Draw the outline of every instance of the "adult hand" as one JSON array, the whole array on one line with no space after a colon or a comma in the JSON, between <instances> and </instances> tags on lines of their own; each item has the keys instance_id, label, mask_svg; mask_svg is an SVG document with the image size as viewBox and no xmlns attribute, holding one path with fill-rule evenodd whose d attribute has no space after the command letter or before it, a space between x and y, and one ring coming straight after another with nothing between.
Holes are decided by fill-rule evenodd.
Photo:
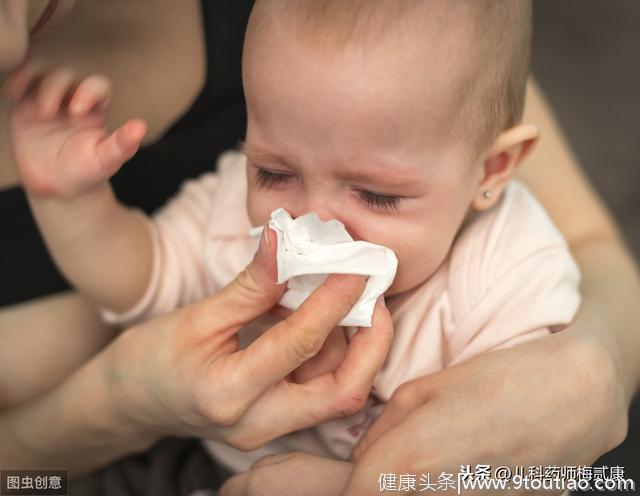
<instances>
[{"instance_id":1,"label":"adult hand","mask_svg":"<svg viewBox=\"0 0 640 496\"><path fill-rule=\"evenodd\" d=\"M298 310L263 334L246 349L239 350L236 335L239 329L266 312L278 302L284 288L276 284L275 233L266 228L258 252L249 266L221 293L171 314L130 329L116 340L111 350L115 382L124 396L123 405L135 405L129 417L143 429L150 429L163 434L187 435L218 440L241 449L254 449L283 434L317 424L334 417L351 414L363 407L374 377L382 365L392 338L392 325L389 313L382 303L377 304L371 328L361 329L351 341L343 362L335 371L325 373L300 384L290 382L286 376L318 352L329 334L357 300L364 287L364 279L359 276L330 276Z\"/></svg>"},{"instance_id":2,"label":"adult hand","mask_svg":"<svg viewBox=\"0 0 640 496\"><path fill-rule=\"evenodd\" d=\"M626 399L618 368L601 343L570 327L560 333L509 349L491 352L432 375L409 382L398 389L390 400L383 413L354 450L352 457L357 462L345 495L369 494L378 489L379 474L428 474L437 488L440 473L453 474L454 480L462 465L490 464L493 469L499 466L523 466L526 474L529 466L572 465L589 464L622 441L626 432ZM530 490L512 492L530 494Z\"/></svg>"},{"instance_id":3,"label":"adult hand","mask_svg":"<svg viewBox=\"0 0 640 496\"><path fill-rule=\"evenodd\" d=\"M298 496L335 496L340 494L347 483L354 464L348 461L331 459L302 452L291 452L291 453L272 455L263 458L254 463L250 470L236 475L227 480L219 492L219 496L279 496L287 494L294 494Z\"/></svg>"}]
</instances>

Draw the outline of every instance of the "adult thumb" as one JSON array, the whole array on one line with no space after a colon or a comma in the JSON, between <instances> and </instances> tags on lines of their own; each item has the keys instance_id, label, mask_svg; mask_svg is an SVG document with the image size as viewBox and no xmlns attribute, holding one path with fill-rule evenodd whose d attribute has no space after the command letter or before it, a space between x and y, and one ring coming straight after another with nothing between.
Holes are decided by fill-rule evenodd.
<instances>
[{"instance_id":1,"label":"adult thumb","mask_svg":"<svg viewBox=\"0 0 640 496\"><path fill-rule=\"evenodd\" d=\"M224 310L220 313L228 319L228 325L243 325L257 318L269 310L278 302L281 297L286 285L277 283L277 263L276 259L277 245L277 238L275 232L267 227L265 227L261 236L258 250L250 264L218 295L217 300Z\"/></svg>"}]
</instances>

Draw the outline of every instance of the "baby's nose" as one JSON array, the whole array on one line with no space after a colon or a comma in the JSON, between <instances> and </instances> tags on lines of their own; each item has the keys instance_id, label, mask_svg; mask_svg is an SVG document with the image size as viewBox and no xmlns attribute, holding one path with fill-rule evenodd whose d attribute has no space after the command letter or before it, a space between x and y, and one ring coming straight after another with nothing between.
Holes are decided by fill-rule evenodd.
<instances>
[{"instance_id":1,"label":"baby's nose","mask_svg":"<svg viewBox=\"0 0 640 496\"><path fill-rule=\"evenodd\" d=\"M325 198L315 197L313 198L308 198L296 205L294 211L289 213L295 218L313 212L324 222L335 219L340 220L336 211L331 202Z\"/></svg>"},{"instance_id":2,"label":"baby's nose","mask_svg":"<svg viewBox=\"0 0 640 496\"><path fill-rule=\"evenodd\" d=\"M353 228L352 223L346 214L347 212L343 209L333 207L330 203L326 202L323 204L308 204L303 207L298 209L294 212L290 212L293 218L295 218L312 212L316 214L321 221L326 222L333 220L337 220L344 224L346 231L355 239L359 239L357 234Z\"/></svg>"}]
</instances>

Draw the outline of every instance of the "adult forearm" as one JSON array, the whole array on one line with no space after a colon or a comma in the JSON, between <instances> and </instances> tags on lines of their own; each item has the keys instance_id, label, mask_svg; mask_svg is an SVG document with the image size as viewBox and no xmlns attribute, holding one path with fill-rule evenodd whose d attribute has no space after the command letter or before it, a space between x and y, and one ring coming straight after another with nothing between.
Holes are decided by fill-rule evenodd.
<instances>
[{"instance_id":1,"label":"adult forearm","mask_svg":"<svg viewBox=\"0 0 640 496\"><path fill-rule=\"evenodd\" d=\"M116 336L116 331L102 322L85 300L73 292L65 292L37 300L0 308L0 411L16 407L48 392L95 355Z\"/></svg>"},{"instance_id":2,"label":"adult forearm","mask_svg":"<svg viewBox=\"0 0 640 496\"><path fill-rule=\"evenodd\" d=\"M71 475L76 475L101 466L120 456L141 450L152 444L156 438L136 425L125 410L126 404L119 396L117 383L111 376L105 354L100 354L76 372L67 380L44 397L16 409L4 412L0 418L0 467L21 468L68 469Z\"/></svg>"},{"instance_id":3,"label":"adult forearm","mask_svg":"<svg viewBox=\"0 0 640 496\"><path fill-rule=\"evenodd\" d=\"M528 89L524 120L539 125L543 136L538 146L519 172L520 176L543 204L566 239L581 269L583 304L577 318L576 327L587 336L597 336L610 352L620 370L628 398L632 395L640 380L640 364L637 359L640 342L639 324L640 320L640 285L637 264L625 245L616 223L582 171L580 166L539 88L531 80ZM599 328L593 328L593 322L600 322Z\"/></svg>"},{"instance_id":4,"label":"adult forearm","mask_svg":"<svg viewBox=\"0 0 640 496\"><path fill-rule=\"evenodd\" d=\"M624 384L628 403L636 391L640 382L640 362L637 357L640 346L640 280L637 264L622 242L606 237L602 239L592 238L574 247L573 252L582 272L582 281L581 290L583 297L583 304L577 320L578 326L583 318L591 325L581 327L585 334L598 338L610 352L614 362L618 367ZM601 323L597 328L592 325L594 321Z\"/></svg>"},{"instance_id":5,"label":"adult forearm","mask_svg":"<svg viewBox=\"0 0 640 496\"><path fill-rule=\"evenodd\" d=\"M143 216L123 206L117 202L110 187L106 186L81 198L69 200L65 199L29 197L34 214L48 246L58 266L75 287L95 302L114 311L123 311L129 309L140 298L146 287L151 273L151 237L149 229Z\"/></svg>"}]
</instances>

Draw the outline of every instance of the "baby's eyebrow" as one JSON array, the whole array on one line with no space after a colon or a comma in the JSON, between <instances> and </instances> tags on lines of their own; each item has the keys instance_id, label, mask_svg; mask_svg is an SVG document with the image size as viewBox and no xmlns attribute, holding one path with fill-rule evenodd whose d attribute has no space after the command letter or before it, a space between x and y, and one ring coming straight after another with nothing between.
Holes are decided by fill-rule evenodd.
<instances>
[{"instance_id":1,"label":"baby's eyebrow","mask_svg":"<svg viewBox=\"0 0 640 496\"><path fill-rule=\"evenodd\" d=\"M265 151L247 144L245 141L241 140L238 144L237 149L246 156L254 160L262 160L281 163L285 165L290 166L290 165L286 159L280 155Z\"/></svg>"},{"instance_id":2,"label":"baby's eyebrow","mask_svg":"<svg viewBox=\"0 0 640 496\"><path fill-rule=\"evenodd\" d=\"M398 190L409 188L413 190L420 187L422 182L422 178L417 176L414 171L401 164L383 162L375 164L369 163L370 167L365 168L361 167L342 167L339 174L342 179L356 181L372 187L390 187ZM295 169L283 156L249 145L244 140L238 143L237 149L252 160L257 161L275 162L286 166Z\"/></svg>"},{"instance_id":3,"label":"baby's eyebrow","mask_svg":"<svg viewBox=\"0 0 640 496\"><path fill-rule=\"evenodd\" d=\"M343 169L340 175L345 179L353 180L367 184L375 185L388 186L399 188L417 187L422 182L422 178L417 176L414 171L413 173L405 167L393 164L381 164L370 168L364 169L363 168Z\"/></svg>"}]
</instances>

